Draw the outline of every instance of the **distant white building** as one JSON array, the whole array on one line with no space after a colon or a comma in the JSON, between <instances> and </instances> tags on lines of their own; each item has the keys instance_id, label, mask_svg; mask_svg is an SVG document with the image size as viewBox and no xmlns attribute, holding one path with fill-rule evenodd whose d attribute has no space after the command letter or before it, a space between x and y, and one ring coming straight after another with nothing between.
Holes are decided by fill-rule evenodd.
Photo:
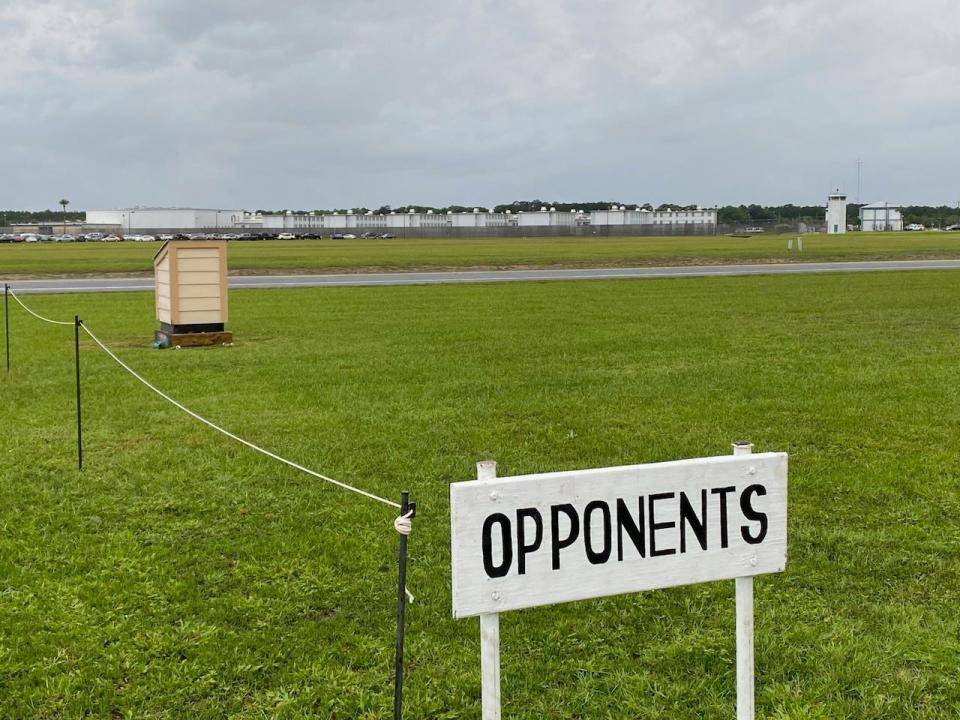
<instances>
[{"instance_id":1,"label":"distant white building","mask_svg":"<svg viewBox=\"0 0 960 720\"><path fill-rule=\"evenodd\" d=\"M838 190L834 193L828 195L828 199L826 213L826 220L827 234L841 234L846 232L847 221L846 220L847 196Z\"/></svg>"},{"instance_id":2,"label":"distant white building","mask_svg":"<svg viewBox=\"0 0 960 720\"><path fill-rule=\"evenodd\" d=\"M875 202L860 208L859 215L861 231L867 232L878 231L898 232L903 230L903 221L899 206L885 202Z\"/></svg>"},{"instance_id":3,"label":"distant white building","mask_svg":"<svg viewBox=\"0 0 960 720\"><path fill-rule=\"evenodd\" d=\"M711 232L717 221L717 210L700 208L655 211L638 207L614 206L607 210L589 211L580 210L564 211L544 206L539 211L495 212L476 207L470 212L392 212L385 214L352 211L325 213L309 212L259 213L240 210L141 207L86 211L86 224L100 227L111 226L122 232L149 230L215 230L238 229L301 232L383 232L450 229L460 234L469 234L469 229L522 228L559 229L589 226L598 228L621 226L658 226L666 232Z\"/></svg>"},{"instance_id":4,"label":"distant white building","mask_svg":"<svg viewBox=\"0 0 960 720\"><path fill-rule=\"evenodd\" d=\"M526 211L497 213L477 208L470 212L459 213L409 212L392 212L388 214L360 213L297 213L267 214L243 212L235 226L250 229L306 231L327 229L335 230L385 231L424 228L529 228L591 226L596 227L645 225L664 226L672 228L715 226L717 219L717 210L704 208L654 211L635 207L616 206L607 210L591 211L560 211L546 206L537 211Z\"/></svg>"},{"instance_id":5,"label":"distant white building","mask_svg":"<svg viewBox=\"0 0 960 720\"><path fill-rule=\"evenodd\" d=\"M177 229L221 229L235 227L243 219L243 210L235 210L180 208L132 207L128 208L101 210L87 210L86 215L86 224L91 225L118 226L121 233L136 230Z\"/></svg>"}]
</instances>

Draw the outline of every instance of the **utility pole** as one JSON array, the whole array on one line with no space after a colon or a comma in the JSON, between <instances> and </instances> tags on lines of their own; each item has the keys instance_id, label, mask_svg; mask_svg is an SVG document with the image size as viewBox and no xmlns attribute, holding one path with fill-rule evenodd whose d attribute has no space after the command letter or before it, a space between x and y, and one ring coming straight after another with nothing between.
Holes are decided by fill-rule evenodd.
<instances>
[{"instance_id":1,"label":"utility pole","mask_svg":"<svg viewBox=\"0 0 960 720\"><path fill-rule=\"evenodd\" d=\"M858 157L857 162L857 191L856 202L859 204L861 201L860 193L861 185L861 167L862 163L861 158Z\"/></svg>"}]
</instances>

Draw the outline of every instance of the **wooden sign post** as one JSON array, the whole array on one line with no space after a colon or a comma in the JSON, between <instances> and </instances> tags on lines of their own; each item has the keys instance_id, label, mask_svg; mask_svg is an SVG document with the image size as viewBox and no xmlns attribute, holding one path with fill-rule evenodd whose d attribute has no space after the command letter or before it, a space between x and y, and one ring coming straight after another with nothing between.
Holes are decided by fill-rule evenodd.
<instances>
[{"instance_id":1,"label":"wooden sign post","mask_svg":"<svg viewBox=\"0 0 960 720\"><path fill-rule=\"evenodd\" d=\"M496 611L480 614L481 658L482 702L482 720L500 720L500 665L499 642L499 616ZM496 463L492 461L483 461L477 464L478 481L490 481L496 479Z\"/></svg>"},{"instance_id":2,"label":"wooden sign post","mask_svg":"<svg viewBox=\"0 0 960 720\"><path fill-rule=\"evenodd\" d=\"M780 453L751 454L750 444L736 444L734 455L660 463L499 478L493 461L477 463L478 480L451 484L452 597L454 618L480 615L483 720L500 720L499 613L508 610L725 579L736 579L737 720L752 720L754 709L752 576L786 569L787 455Z\"/></svg>"}]
</instances>

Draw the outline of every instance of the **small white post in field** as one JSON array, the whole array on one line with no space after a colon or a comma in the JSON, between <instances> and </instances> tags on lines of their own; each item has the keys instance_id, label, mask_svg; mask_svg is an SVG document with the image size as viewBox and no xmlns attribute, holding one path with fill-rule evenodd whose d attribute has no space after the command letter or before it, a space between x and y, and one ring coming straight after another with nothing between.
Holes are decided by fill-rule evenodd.
<instances>
[{"instance_id":1,"label":"small white post in field","mask_svg":"<svg viewBox=\"0 0 960 720\"><path fill-rule=\"evenodd\" d=\"M793 240L792 238L788 238L787 243L787 250L790 251L793 249Z\"/></svg>"},{"instance_id":2,"label":"small white post in field","mask_svg":"<svg viewBox=\"0 0 960 720\"><path fill-rule=\"evenodd\" d=\"M482 720L501 720L500 692L499 613L480 614L482 702ZM492 480L496 478L496 462L491 460L477 462L477 480ZM491 496L490 500L495 501L497 497Z\"/></svg>"},{"instance_id":3,"label":"small white post in field","mask_svg":"<svg viewBox=\"0 0 960 720\"><path fill-rule=\"evenodd\" d=\"M736 628L737 696L737 720L755 720L754 659L753 576L735 578ZM733 455L745 455L752 454L752 444L748 442L734 442L733 447Z\"/></svg>"},{"instance_id":4,"label":"small white post in field","mask_svg":"<svg viewBox=\"0 0 960 720\"><path fill-rule=\"evenodd\" d=\"M798 251L802 253L803 251L803 242L801 237L798 237L797 240L798 247Z\"/></svg>"}]
</instances>

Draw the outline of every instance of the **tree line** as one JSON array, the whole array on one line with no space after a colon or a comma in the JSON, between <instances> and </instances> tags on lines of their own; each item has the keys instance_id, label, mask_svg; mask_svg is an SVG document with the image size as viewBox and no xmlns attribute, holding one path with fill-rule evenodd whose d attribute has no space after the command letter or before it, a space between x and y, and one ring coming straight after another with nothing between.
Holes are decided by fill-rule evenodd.
<instances>
[{"instance_id":1,"label":"tree line","mask_svg":"<svg viewBox=\"0 0 960 720\"><path fill-rule=\"evenodd\" d=\"M794 224L799 221L806 222L820 222L824 220L825 207L820 205L812 206L797 206L790 204L775 206L752 205L726 206L718 207L718 221L722 224ZM930 227L942 227L960 223L960 207L911 205L900 208L905 224L917 223ZM859 209L867 204L848 203L847 208L847 223L854 225L859 224Z\"/></svg>"},{"instance_id":2,"label":"tree line","mask_svg":"<svg viewBox=\"0 0 960 720\"><path fill-rule=\"evenodd\" d=\"M0 226L5 226L17 223L59 223L65 219L69 221L83 221L85 217L85 211L70 211L65 213L60 209L54 210L49 209L40 211L12 210L0 210Z\"/></svg>"}]
</instances>

